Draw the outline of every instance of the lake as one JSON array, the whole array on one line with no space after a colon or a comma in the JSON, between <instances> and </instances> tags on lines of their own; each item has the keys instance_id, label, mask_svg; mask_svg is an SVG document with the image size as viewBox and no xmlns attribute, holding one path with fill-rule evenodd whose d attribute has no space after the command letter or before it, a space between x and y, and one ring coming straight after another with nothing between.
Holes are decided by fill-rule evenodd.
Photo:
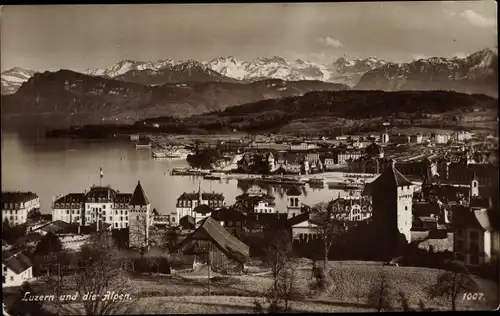
<instances>
[{"instance_id":1,"label":"lake","mask_svg":"<svg viewBox=\"0 0 500 316\"><path fill-rule=\"evenodd\" d=\"M109 185L118 191L132 193L138 181L140 181L151 203L151 207L157 209L162 215L175 211L176 200L184 192L197 191L200 185L202 191L209 192L213 191L224 194L227 205L233 204L236 196L242 193L245 188L241 181L231 180L209 181L199 177L191 177L169 176L171 168L188 166L185 161L151 159L151 150L136 150L133 143L126 140L114 141L95 141L66 139L26 138L10 132L2 132L2 191L34 191L40 198L42 214L51 213L51 205L54 197L70 193L82 192L89 189L92 185L100 185L100 170L102 166L104 175L101 185ZM328 189L326 185L324 189L315 189L306 185L303 189L303 203L310 205L323 201L328 201L338 196L339 191L343 197L347 192ZM283 211L286 207L285 188L274 187L270 190L276 198L276 207Z\"/></svg>"}]
</instances>

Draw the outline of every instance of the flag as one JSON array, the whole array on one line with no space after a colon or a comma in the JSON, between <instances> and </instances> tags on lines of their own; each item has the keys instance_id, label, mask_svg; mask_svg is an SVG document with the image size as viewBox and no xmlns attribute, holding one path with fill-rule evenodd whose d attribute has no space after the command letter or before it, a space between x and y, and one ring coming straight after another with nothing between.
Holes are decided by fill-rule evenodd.
<instances>
[{"instance_id":1,"label":"flag","mask_svg":"<svg viewBox=\"0 0 500 316\"><path fill-rule=\"evenodd\" d=\"M100 171L100 178L103 178L103 170L101 166Z\"/></svg>"}]
</instances>

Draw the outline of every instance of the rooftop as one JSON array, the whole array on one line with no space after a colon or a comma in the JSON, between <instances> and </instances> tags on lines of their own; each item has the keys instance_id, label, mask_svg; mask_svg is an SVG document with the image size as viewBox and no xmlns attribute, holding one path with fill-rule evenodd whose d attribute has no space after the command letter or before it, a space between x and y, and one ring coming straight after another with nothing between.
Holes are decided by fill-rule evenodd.
<instances>
[{"instance_id":1,"label":"rooftop","mask_svg":"<svg viewBox=\"0 0 500 316\"><path fill-rule=\"evenodd\" d=\"M4 203L21 203L30 201L34 199L38 198L38 195L32 192L2 192L1 202Z\"/></svg>"},{"instance_id":2,"label":"rooftop","mask_svg":"<svg viewBox=\"0 0 500 316\"><path fill-rule=\"evenodd\" d=\"M31 260L22 252L11 252L3 249L2 254L2 263L5 265L11 270L17 274L19 274L25 271L32 266Z\"/></svg>"},{"instance_id":3,"label":"rooftop","mask_svg":"<svg viewBox=\"0 0 500 316\"><path fill-rule=\"evenodd\" d=\"M150 203L140 183L140 181L138 181L138 183L130 200L129 204L132 205L137 205L144 206L150 204Z\"/></svg>"}]
</instances>

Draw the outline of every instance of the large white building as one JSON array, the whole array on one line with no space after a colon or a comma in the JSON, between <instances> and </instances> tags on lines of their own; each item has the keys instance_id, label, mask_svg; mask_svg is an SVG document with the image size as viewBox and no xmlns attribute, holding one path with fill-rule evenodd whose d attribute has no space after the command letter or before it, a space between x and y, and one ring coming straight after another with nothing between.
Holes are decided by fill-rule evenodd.
<instances>
[{"instance_id":1,"label":"large white building","mask_svg":"<svg viewBox=\"0 0 500 316\"><path fill-rule=\"evenodd\" d=\"M77 223L83 226L88 226L95 223L106 223L110 225L112 229L117 229L129 227L129 217L132 210L136 209L132 203L136 200L133 194L129 193L121 193L113 189L109 186L92 186L88 192L80 193L71 193L54 199L53 206L52 216L53 221L60 220L69 223ZM139 182L135 191L139 190L143 192L142 187Z\"/></svg>"},{"instance_id":2,"label":"large white building","mask_svg":"<svg viewBox=\"0 0 500 316\"><path fill-rule=\"evenodd\" d=\"M201 208L197 210L202 211L202 213L198 212L195 212L195 210L198 206L205 205L209 206L211 209L216 210L221 208L225 205L224 201L225 199L223 195L215 192L211 193L202 193L199 188L198 192L188 193L183 193L177 200L176 208L176 212L171 214L172 225L178 225L181 218L187 215L192 216L197 222L202 219L211 215L206 212L206 208Z\"/></svg>"},{"instance_id":3,"label":"large white building","mask_svg":"<svg viewBox=\"0 0 500 316\"><path fill-rule=\"evenodd\" d=\"M40 209L40 202L39 198L36 193L30 192L2 192L2 196L1 200L2 206L2 223L6 221L12 226L23 224L27 222L27 218L30 211Z\"/></svg>"},{"instance_id":4,"label":"large white building","mask_svg":"<svg viewBox=\"0 0 500 316\"><path fill-rule=\"evenodd\" d=\"M10 287L19 286L26 281L28 281L33 278L32 269L32 264L30 259L22 252L14 252L3 250L2 253L2 287Z\"/></svg>"}]
</instances>

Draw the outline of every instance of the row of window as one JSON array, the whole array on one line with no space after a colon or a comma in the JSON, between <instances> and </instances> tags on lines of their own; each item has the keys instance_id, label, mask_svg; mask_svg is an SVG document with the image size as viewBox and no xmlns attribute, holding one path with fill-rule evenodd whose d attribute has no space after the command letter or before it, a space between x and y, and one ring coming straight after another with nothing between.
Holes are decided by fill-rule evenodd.
<instances>
[{"instance_id":1,"label":"row of window","mask_svg":"<svg viewBox=\"0 0 500 316\"><path fill-rule=\"evenodd\" d=\"M10 211L6 211L2 212L5 214L16 215L20 214L17 212L27 212L24 210L11 210Z\"/></svg>"},{"instance_id":2,"label":"row of window","mask_svg":"<svg viewBox=\"0 0 500 316\"><path fill-rule=\"evenodd\" d=\"M11 209L17 209L21 208L28 207L30 206L31 202L24 202L22 203L5 203L3 204L3 208L4 210Z\"/></svg>"}]
</instances>

